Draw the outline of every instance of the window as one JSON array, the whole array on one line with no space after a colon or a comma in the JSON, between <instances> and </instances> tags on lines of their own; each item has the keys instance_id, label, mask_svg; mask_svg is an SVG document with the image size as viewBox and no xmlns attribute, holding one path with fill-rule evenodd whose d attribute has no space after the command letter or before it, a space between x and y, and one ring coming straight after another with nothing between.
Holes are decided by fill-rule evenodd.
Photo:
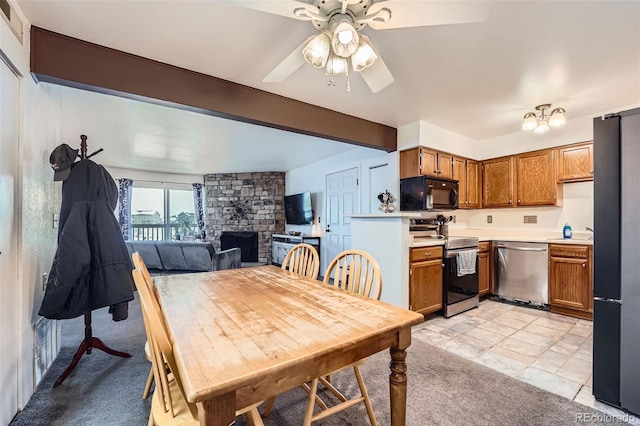
<instances>
[{"instance_id":1,"label":"window","mask_svg":"<svg viewBox=\"0 0 640 426\"><path fill-rule=\"evenodd\" d=\"M199 231L194 210L193 193L191 189L136 187L134 182L132 195L131 222L133 240L163 240L167 241L180 240L194 240L199 237Z\"/></svg>"}]
</instances>

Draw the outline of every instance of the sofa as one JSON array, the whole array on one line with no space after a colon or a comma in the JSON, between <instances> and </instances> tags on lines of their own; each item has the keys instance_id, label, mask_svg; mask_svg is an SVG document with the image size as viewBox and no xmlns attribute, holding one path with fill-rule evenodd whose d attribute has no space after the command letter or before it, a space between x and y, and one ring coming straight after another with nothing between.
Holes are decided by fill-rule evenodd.
<instances>
[{"instance_id":1,"label":"sofa","mask_svg":"<svg viewBox=\"0 0 640 426\"><path fill-rule=\"evenodd\" d=\"M131 241L125 242L130 255L136 251L140 254L151 275L164 275L210 271L239 268L241 267L241 248L234 248L222 251L216 252L212 243L154 241Z\"/></svg>"}]
</instances>

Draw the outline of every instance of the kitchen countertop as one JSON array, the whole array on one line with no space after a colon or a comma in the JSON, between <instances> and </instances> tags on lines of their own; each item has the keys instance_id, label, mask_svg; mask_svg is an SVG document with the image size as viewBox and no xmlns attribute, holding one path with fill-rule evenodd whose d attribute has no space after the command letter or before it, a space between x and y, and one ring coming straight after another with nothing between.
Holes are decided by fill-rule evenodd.
<instances>
[{"instance_id":1,"label":"kitchen countertop","mask_svg":"<svg viewBox=\"0 0 640 426\"><path fill-rule=\"evenodd\" d=\"M480 242L487 241L502 241L529 242L559 244L593 245L593 240L589 238L590 233L574 233L574 237L569 239L563 239L560 232L532 231L528 230L506 229L475 229L463 228L457 229L450 226L449 231L449 237L461 236L462 237L478 237ZM414 238L410 244L411 247L419 247L443 245L445 240L434 239L433 241L426 241L422 238Z\"/></svg>"}]
</instances>

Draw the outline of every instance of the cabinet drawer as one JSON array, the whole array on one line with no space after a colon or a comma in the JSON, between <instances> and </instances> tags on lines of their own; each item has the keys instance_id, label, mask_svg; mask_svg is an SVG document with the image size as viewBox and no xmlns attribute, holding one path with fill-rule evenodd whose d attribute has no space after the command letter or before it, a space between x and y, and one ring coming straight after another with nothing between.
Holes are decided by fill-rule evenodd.
<instances>
[{"instance_id":1,"label":"cabinet drawer","mask_svg":"<svg viewBox=\"0 0 640 426\"><path fill-rule=\"evenodd\" d=\"M478 252L481 253L486 253L490 251L490 242L480 242L478 246Z\"/></svg>"},{"instance_id":2,"label":"cabinet drawer","mask_svg":"<svg viewBox=\"0 0 640 426\"><path fill-rule=\"evenodd\" d=\"M549 252L550 256L555 257L564 257L577 258L588 259L589 253L589 246L556 244L549 244Z\"/></svg>"},{"instance_id":3,"label":"cabinet drawer","mask_svg":"<svg viewBox=\"0 0 640 426\"><path fill-rule=\"evenodd\" d=\"M412 248L410 252L410 262L415 262L434 259L441 258L442 256L442 247L436 246L437 247L432 247Z\"/></svg>"}]
</instances>

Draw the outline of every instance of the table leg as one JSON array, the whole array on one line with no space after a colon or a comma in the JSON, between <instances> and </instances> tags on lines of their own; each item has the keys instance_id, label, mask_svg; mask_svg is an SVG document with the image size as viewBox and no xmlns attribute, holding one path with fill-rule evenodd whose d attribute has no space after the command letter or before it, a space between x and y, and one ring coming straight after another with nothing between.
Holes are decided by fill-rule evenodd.
<instances>
[{"instance_id":1,"label":"table leg","mask_svg":"<svg viewBox=\"0 0 640 426\"><path fill-rule=\"evenodd\" d=\"M211 426L225 426L230 425L235 422L235 410L236 396L234 391L197 404L199 408L198 412L200 425Z\"/></svg>"},{"instance_id":2,"label":"table leg","mask_svg":"<svg viewBox=\"0 0 640 426\"><path fill-rule=\"evenodd\" d=\"M393 347L390 350L391 359L390 366L390 378L389 376L390 390L391 420L391 426L404 426L406 421L406 409L407 377L406 373L407 369L405 361L406 355L406 350Z\"/></svg>"}]
</instances>

